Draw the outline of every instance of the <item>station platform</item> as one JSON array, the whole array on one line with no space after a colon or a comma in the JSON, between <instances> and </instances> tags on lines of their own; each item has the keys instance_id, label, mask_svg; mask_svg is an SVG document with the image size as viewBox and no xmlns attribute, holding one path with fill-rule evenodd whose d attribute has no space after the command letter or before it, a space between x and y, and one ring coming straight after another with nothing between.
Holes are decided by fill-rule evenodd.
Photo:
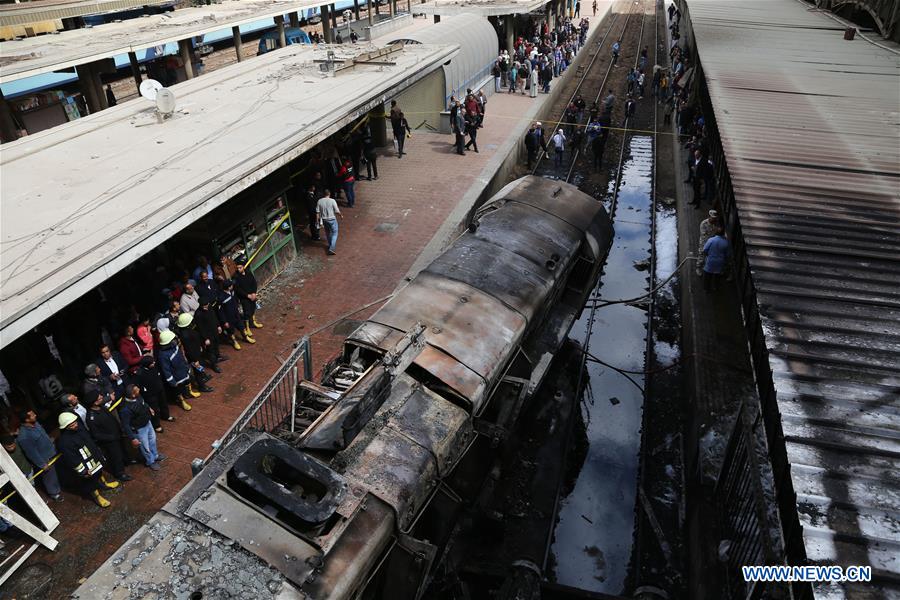
<instances>
[{"instance_id":1,"label":"station platform","mask_svg":"<svg viewBox=\"0 0 900 600\"><path fill-rule=\"evenodd\" d=\"M158 438L159 450L169 457L161 471L153 472L139 465L129 468L135 479L107 496L113 506L104 510L73 494L65 493L65 504L50 506L58 514L65 514L62 525L52 534L61 542L54 553L40 548L25 565L46 564L52 568L52 580L47 597L68 597L82 581L108 559L191 479L191 460L205 457L263 386L298 339L309 335L314 372L318 375L326 362L338 352L345 336L376 309L458 235L470 210L499 176L508 180L524 172L524 165L517 166L515 157L529 124L558 100L558 92L533 98L505 92L489 96L483 129L478 131L478 153L455 154L452 136L415 130L407 141L402 159L388 146L378 155L378 181L357 181L355 207L351 209L340 203L343 214L335 256L327 256L324 243L310 240L303 215L296 216L295 229L302 248L294 262L259 294L262 307L257 315L265 328L255 331L257 343L238 350L222 347L229 361L222 364L224 372L209 382L216 390L197 399L190 414L173 407L177 422L167 424ZM597 17L591 17L589 36L593 41L598 25L614 3L601 2ZM562 90L576 73L575 67L553 83Z\"/></svg>"}]
</instances>

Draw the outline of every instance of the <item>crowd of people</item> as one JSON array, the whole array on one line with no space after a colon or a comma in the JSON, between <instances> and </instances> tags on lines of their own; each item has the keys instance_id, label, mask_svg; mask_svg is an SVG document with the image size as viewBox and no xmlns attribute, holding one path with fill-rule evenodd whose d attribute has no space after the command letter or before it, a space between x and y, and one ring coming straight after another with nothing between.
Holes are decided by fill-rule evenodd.
<instances>
[{"instance_id":1,"label":"crowd of people","mask_svg":"<svg viewBox=\"0 0 900 600\"><path fill-rule=\"evenodd\" d=\"M163 425L176 419L169 410L173 405L188 413L197 397L214 390L208 384L226 358L219 350L223 343L241 351L241 344L256 344L252 330L263 328L256 315L258 284L244 256L214 264L201 255L192 273L185 273L184 281L171 282L165 290L166 304L155 314L131 315L117 337L99 345L97 358L85 366L78 390L66 390L59 386L50 392L59 402L55 410L44 410L45 421L59 427L59 437L54 441L39 420L35 408L26 408L18 412L18 426L1 434L3 446L26 476L38 478L51 500L61 501L64 484L105 508L110 504L102 493L132 479L126 468L134 463L156 472L166 457L158 451L157 434L164 433ZM0 526L4 531L10 524L3 522Z\"/></svg>"}]
</instances>

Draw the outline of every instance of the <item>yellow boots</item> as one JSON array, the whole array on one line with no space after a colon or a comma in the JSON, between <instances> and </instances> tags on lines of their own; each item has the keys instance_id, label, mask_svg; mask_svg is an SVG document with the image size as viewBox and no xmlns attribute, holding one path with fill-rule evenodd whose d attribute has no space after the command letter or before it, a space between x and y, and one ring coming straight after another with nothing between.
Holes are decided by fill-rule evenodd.
<instances>
[{"instance_id":1,"label":"yellow boots","mask_svg":"<svg viewBox=\"0 0 900 600\"><path fill-rule=\"evenodd\" d=\"M263 325L257 321L257 320L254 314L251 318L251 323L254 328L263 328Z\"/></svg>"},{"instance_id":2,"label":"yellow boots","mask_svg":"<svg viewBox=\"0 0 900 600\"><path fill-rule=\"evenodd\" d=\"M100 494L98 490L94 490L92 494L95 502L97 505L103 508L109 507L111 503L102 496Z\"/></svg>"}]
</instances>

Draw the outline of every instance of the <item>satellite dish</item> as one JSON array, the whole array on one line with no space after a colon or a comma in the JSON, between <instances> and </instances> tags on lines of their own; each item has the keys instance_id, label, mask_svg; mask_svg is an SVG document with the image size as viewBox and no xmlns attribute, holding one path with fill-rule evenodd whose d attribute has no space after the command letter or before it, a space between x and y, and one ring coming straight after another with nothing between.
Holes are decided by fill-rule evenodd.
<instances>
[{"instance_id":1,"label":"satellite dish","mask_svg":"<svg viewBox=\"0 0 900 600\"><path fill-rule=\"evenodd\" d=\"M140 95L146 99L152 101L156 100L158 91L164 87L159 81L152 79L148 79L141 82L139 89Z\"/></svg>"},{"instance_id":2,"label":"satellite dish","mask_svg":"<svg viewBox=\"0 0 900 600\"><path fill-rule=\"evenodd\" d=\"M167 88L160 88L156 94L156 103L159 113L166 116L170 115L175 111L176 99L174 93Z\"/></svg>"}]
</instances>

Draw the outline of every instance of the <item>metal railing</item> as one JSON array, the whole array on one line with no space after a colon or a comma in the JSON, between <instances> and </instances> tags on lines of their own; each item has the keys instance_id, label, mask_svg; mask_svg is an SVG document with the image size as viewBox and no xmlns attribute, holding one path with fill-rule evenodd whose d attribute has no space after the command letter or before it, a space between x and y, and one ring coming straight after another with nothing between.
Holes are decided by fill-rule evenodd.
<instances>
[{"instance_id":1,"label":"metal railing","mask_svg":"<svg viewBox=\"0 0 900 600\"><path fill-rule=\"evenodd\" d=\"M300 381L312 377L312 368L309 337L304 337L294 345L290 354L258 394L215 445L213 450L202 463L207 464L221 449L226 447L237 435L244 431L251 430L271 432L284 423L287 418L292 418L296 408L297 392Z\"/></svg>"}]
</instances>

